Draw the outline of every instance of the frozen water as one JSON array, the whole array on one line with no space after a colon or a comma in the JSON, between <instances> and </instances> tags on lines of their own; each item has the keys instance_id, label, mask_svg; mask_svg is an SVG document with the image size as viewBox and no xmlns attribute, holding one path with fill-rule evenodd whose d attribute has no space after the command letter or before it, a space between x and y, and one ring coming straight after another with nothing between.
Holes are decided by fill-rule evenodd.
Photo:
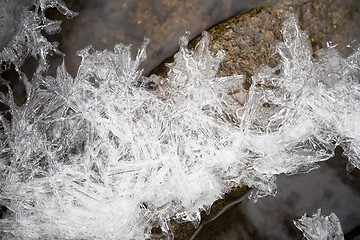
<instances>
[{"instance_id":1,"label":"frozen water","mask_svg":"<svg viewBox=\"0 0 360 240\"><path fill-rule=\"evenodd\" d=\"M130 46L119 44L112 50L97 51L89 47L79 51L82 61L76 77L72 78L65 69L65 64L59 65L56 78L41 73L47 68L46 58L50 50L58 53L56 45L47 41L38 30L47 26L43 19L39 23L37 14L48 7L56 6L65 14L74 15L59 1L40 1L36 6L41 11L25 12L21 21L23 32L18 32L12 40L14 48L6 47L1 52L2 60L20 67L25 56L30 55L40 59L39 67L31 82L16 68L26 88L27 101L19 107L14 101L10 86L9 93L0 95L0 101L10 108L11 120L1 115L0 124L0 204L9 208L10 214L0 221L0 231L9 239L143 239L151 236L151 228L158 225L170 239L169 220L192 221L196 226L200 220L200 211L208 209L214 201L220 198L234 186L247 185L258 190L254 197L276 194L275 178L278 173L290 174L306 172L317 167L316 162L323 161L332 156L335 145L343 146L352 166L360 168L358 152L360 147L358 126L359 112L359 49L354 48L354 53L344 60L333 46L319 51L317 60L312 60L312 51L307 34L301 30L294 15L289 14L282 30L285 42L278 43L276 50L281 56L281 63L275 68L263 67L258 69L249 92L243 92L244 106L240 106L227 94L232 87L242 82L242 76L216 78L215 74L225 54L221 51L212 57L208 49L209 37L206 32L194 51L187 49L187 36L180 39L180 50L175 56L167 77L163 79L157 76L143 77L139 65L146 57L145 47L150 42L146 38L135 59L131 58ZM153 92L144 86L150 82L158 87Z\"/></svg>"},{"instance_id":2,"label":"frozen water","mask_svg":"<svg viewBox=\"0 0 360 240\"><path fill-rule=\"evenodd\" d=\"M311 240L343 240L344 236L339 219L333 212L328 216L321 216L321 209L318 209L316 213L311 216L313 217L307 217L305 213L298 221L294 221L294 225L303 232L304 239Z\"/></svg>"},{"instance_id":3,"label":"frozen water","mask_svg":"<svg viewBox=\"0 0 360 240\"><path fill-rule=\"evenodd\" d=\"M45 10L48 8L56 8L69 18L76 16L78 14L68 9L62 0L40 0L36 1L24 0L14 0L10 1L6 0L0 0L0 13L3 14L0 20L1 29L0 30L0 62L8 64L12 63L18 68L22 65L26 57L30 56L39 59L40 63L37 71L41 72L47 68L46 56L52 53L52 51L58 54L62 54L57 49L57 42L49 42L41 33L42 30L49 34L53 34L60 31L60 27L61 21L55 20L51 20L45 17ZM31 7L33 4L33 10Z\"/></svg>"}]
</instances>

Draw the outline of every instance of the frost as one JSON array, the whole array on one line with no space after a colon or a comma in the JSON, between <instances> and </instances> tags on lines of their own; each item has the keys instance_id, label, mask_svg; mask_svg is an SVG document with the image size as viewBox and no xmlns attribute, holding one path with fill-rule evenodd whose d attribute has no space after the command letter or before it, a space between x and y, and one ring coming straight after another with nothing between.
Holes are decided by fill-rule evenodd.
<instances>
[{"instance_id":1,"label":"frost","mask_svg":"<svg viewBox=\"0 0 360 240\"><path fill-rule=\"evenodd\" d=\"M266 66L258 69L249 92L244 92L239 96L245 103L241 106L227 94L235 87L242 84L242 76L215 78L219 65L225 54L221 51L213 57L208 50L209 37L206 32L194 51L187 49L187 36L180 39L180 50L175 56L167 77L163 79L157 76L144 77L139 66L146 57L145 47L150 42L146 38L135 59L131 58L130 46L119 44L113 50L97 51L89 47L79 51L82 61L75 79L69 75L64 64L58 67L56 77L35 74L31 82L17 69L26 88L27 102L20 106L14 103L10 86L8 94L0 94L0 101L10 108L11 119L0 116L0 204L6 206L10 212L4 219L0 219L0 231L9 239L141 239L154 237L151 232L152 227L160 227L165 237L171 239L169 220L191 221L197 226L200 220L200 211L209 209L214 201L220 198L234 186L245 185L259 190L253 198L276 193L275 179L277 174L291 174L305 172L317 167L316 162L323 161L332 156L335 145L342 145L353 166L360 168L358 152L360 147L358 126L359 112L359 49L346 59L342 59L334 47L318 52L318 60L311 60L312 53L308 36L299 27L295 17L289 14L282 31L285 41L276 45L282 61L274 70ZM22 22L27 30L13 39L13 49L5 47L0 57L20 67L25 55L41 58L38 73L47 68L46 57L50 50L57 52L56 47L41 36L39 31L48 25L27 11ZM40 1L36 8L56 7L65 14L72 15L60 1ZM147 83L158 86L153 91L146 88ZM15 57L10 51L18 52L19 58Z\"/></svg>"},{"instance_id":2,"label":"frost","mask_svg":"<svg viewBox=\"0 0 360 240\"><path fill-rule=\"evenodd\" d=\"M333 212L328 216L321 216L321 209L318 209L316 213L311 217L307 217L305 213L298 221L294 221L294 225L303 232L304 239L311 240L343 240L344 236L339 219Z\"/></svg>"},{"instance_id":3,"label":"frost","mask_svg":"<svg viewBox=\"0 0 360 240\"><path fill-rule=\"evenodd\" d=\"M55 20L51 20L45 17L45 10L48 8L56 8L69 18L76 16L78 13L73 12L66 7L62 0L40 0L34 2L34 9L30 10L33 2L27 1L15 0L13 1L2 1L0 11L5 16L1 20L0 24L4 26L0 31L1 42L0 62L8 64L4 68L8 68L10 64L14 64L18 69L22 65L26 57L31 56L40 60L40 63L37 71L41 72L47 68L46 56L52 52L59 54L61 54L57 49L57 42L49 42L41 33L43 30L49 34L53 34L60 31L60 27L61 21ZM10 35L10 39L6 40Z\"/></svg>"}]
</instances>

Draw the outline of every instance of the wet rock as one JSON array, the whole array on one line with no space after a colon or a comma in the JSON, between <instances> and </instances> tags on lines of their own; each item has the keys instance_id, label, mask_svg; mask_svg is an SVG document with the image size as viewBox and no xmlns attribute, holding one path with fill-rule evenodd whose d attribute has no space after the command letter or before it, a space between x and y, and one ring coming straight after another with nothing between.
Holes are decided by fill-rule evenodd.
<instances>
[{"instance_id":1,"label":"wet rock","mask_svg":"<svg viewBox=\"0 0 360 240\"><path fill-rule=\"evenodd\" d=\"M217 76L228 76L238 74L245 76L245 82L240 82L238 87L243 89L248 90L251 84L251 78L258 67L262 65L267 65L273 67L277 65L279 60L278 56L273 54L274 50L273 47L277 42L282 40L282 36L280 30L288 12L292 12L298 17L301 28L308 32L314 52L327 46L327 44L338 44L338 48L342 54L346 55L353 51L345 46L354 40L359 42L360 38L360 30L358 26L360 22L360 2L357 0L317 0L313 1L295 0L287 1L272 1L266 6L253 9L229 19L208 30L213 39L210 45L210 49L213 54L222 49L226 52L226 57L221 63L218 71ZM224 200L220 200L214 203L210 215L203 214L203 223L210 219L225 206L234 200L233 195L240 196L246 192L244 187L239 190L235 190L225 196ZM173 222L172 227L175 239L190 239L195 230L191 223L178 224ZM152 73L165 77L168 69L165 65L166 62L171 62L173 58L171 57L158 67L154 69ZM199 36L189 43L189 47L193 49L201 37ZM315 53L312 58L317 58Z\"/></svg>"},{"instance_id":2,"label":"wet rock","mask_svg":"<svg viewBox=\"0 0 360 240\"><path fill-rule=\"evenodd\" d=\"M245 187L247 186L241 186L243 187L233 188L231 192L225 195L223 199L220 199L214 202L212 207L209 213L201 212L201 215L202 223L205 223L215 218L221 211L223 209L228 205L235 201L236 201L249 192L249 188ZM174 235L174 239L182 240L186 240L191 239L191 237L195 232L197 229L192 223L188 222L182 223L178 223L173 220L172 219L171 225L171 229Z\"/></svg>"}]
</instances>

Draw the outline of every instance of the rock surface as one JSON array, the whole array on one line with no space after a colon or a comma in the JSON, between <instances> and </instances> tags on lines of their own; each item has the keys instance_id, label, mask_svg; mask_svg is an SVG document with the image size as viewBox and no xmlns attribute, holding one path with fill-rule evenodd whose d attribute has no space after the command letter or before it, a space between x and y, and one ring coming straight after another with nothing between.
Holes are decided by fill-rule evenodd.
<instances>
[{"instance_id":1,"label":"rock surface","mask_svg":"<svg viewBox=\"0 0 360 240\"><path fill-rule=\"evenodd\" d=\"M282 36L280 30L287 13L292 12L298 17L301 28L308 32L314 52L313 58L316 58L316 51L327 46L329 40L334 44L338 44L338 48L342 54L347 55L351 50L345 46L354 40L358 42L360 39L360 2L357 0L316 0L312 1L298 0L289 0L287 1L270 1L266 6L253 9L229 19L208 30L213 39L210 44L210 49L213 54L222 49L226 52L226 57L221 63L218 71L217 76L228 76L238 74L245 76L245 82L239 82L238 91L236 89L229 94L236 98L236 92L248 90L252 82L251 78L258 67L262 65L276 66L278 62L278 56L274 55L272 46L277 42L282 40ZM232 201L241 196L246 192L246 188L235 189L225 196L224 200L219 200L213 204L210 215L203 214L203 223L214 217L221 209ZM174 235L175 240L190 239L196 230L191 223L185 223L179 224L173 222L171 227ZM165 77L168 70L164 63L173 61L171 56L162 64L154 69L152 73ZM189 43L189 47L193 49L201 37L198 37Z\"/></svg>"}]
</instances>

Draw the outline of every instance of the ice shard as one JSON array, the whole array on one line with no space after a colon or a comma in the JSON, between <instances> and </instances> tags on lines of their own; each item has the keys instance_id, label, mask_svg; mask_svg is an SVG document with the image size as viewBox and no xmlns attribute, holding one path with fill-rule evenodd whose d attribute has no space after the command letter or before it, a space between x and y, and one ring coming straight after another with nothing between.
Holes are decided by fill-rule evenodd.
<instances>
[{"instance_id":1,"label":"ice shard","mask_svg":"<svg viewBox=\"0 0 360 240\"><path fill-rule=\"evenodd\" d=\"M294 221L294 225L303 232L304 239L311 240L343 240L344 236L339 219L333 212L328 216L321 216L321 209L318 209L317 212L312 215L312 217L307 217L305 213L298 221Z\"/></svg>"}]
</instances>

